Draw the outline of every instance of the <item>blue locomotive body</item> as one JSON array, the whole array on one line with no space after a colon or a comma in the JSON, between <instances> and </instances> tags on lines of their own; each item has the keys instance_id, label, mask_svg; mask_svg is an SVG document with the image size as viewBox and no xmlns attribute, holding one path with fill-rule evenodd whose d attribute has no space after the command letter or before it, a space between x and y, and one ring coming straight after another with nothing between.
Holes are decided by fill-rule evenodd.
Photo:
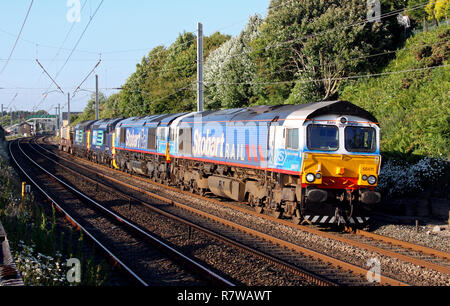
<instances>
[{"instance_id":1,"label":"blue locomotive body","mask_svg":"<svg viewBox=\"0 0 450 306\"><path fill-rule=\"evenodd\" d=\"M89 159L96 162L108 164L109 165L113 159L112 149L113 147L113 132L117 123L123 119L107 119L105 120L98 120L91 124L89 134L89 141L90 145L89 150Z\"/></svg>"},{"instance_id":2,"label":"blue locomotive body","mask_svg":"<svg viewBox=\"0 0 450 306\"><path fill-rule=\"evenodd\" d=\"M367 208L381 200L374 190L377 183L381 160L379 148L380 138L379 127L375 117L363 109L345 101L331 101L298 105L258 106L250 108L148 116L123 119L115 119L81 123L75 130L76 154L83 155L98 162L107 163L121 170L145 175L157 181L178 186L183 189L202 194L209 192L238 201L245 201L259 211L268 210L275 214L319 223L356 223L365 221ZM309 212L319 207L327 207L315 215Z\"/></svg>"}]
</instances>

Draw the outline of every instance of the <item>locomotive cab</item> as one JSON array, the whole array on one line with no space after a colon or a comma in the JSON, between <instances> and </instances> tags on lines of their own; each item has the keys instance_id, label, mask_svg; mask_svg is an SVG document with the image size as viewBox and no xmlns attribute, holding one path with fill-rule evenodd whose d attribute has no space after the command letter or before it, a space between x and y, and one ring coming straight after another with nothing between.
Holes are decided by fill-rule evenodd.
<instances>
[{"instance_id":1,"label":"locomotive cab","mask_svg":"<svg viewBox=\"0 0 450 306\"><path fill-rule=\"evenodd\" d=\"M372 205L377 204L381 198L380 194L374 190L377 185L381 162L380 147L380 130L378 124L362 117L355 116L323 115L305 121L303 128L304 139L301 172L301 179L303 199L302 207L306 219L315 222L329 218L328 223L362 223L367 220ZM328 203L327 208L323 209L323 203ZM312 210L316 212L309 214L307 210Z\"/></svg>"}]
</instances>

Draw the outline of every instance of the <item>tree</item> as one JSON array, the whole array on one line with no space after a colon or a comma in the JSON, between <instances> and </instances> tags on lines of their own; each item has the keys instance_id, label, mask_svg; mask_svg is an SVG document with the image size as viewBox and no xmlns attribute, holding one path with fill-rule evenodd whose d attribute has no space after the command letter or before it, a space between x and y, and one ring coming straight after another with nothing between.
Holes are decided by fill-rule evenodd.
<instances>
[{"instance_id":1,"label":"tree","mask_svg":"<svg viewBox=\"0 0 450 306\"><path fill-rule=\"evenodd\" d=\"M118 109L120 115L128 117L135 116L145 116L153 114L184 112L195 110L196 100L195 89L196 71L196 36L191 33L185 32L180 34L174 43L166 49L164 46L159 46L150 51L148 55L136 66L136 71L131 75L123 86L122 92L117 96L112 97L108 106L110 111ZM207 58L208 54L230 38L217 32L208 37L204 37L204 56Z\"/></svg>"},{"instance_id":2,"label":"tree","mask_svg":"<svg viewBox=\"0 0 450 306\"><path fill-rule=\"evenodd\" d=\"M78 117L80 121L93 120L95 119L96 107L95 108L96 95L97 94L93 93L84 110L82 115ZM103 93L99 92L99 114L101 110L102 111L107 100L105 95Z\"/></svg>"},{"instance_id":3,"label":"tree","mask_svg":"<svg viewBox=\"0 0 450 306\"><path fill-rule=\"evenodd\" d=\"M206 86L205 97L205 105L207 109L216 109L246 107L251 103L251 99L254 95L254 85L251 84L256 80L256 66L252 60L250 43L254 38L258 36L259 30L262 20L259 16L252 16L245 29L237 36L232 38L223 44L209 55L205 62L204 73L204 78Z\"/></svg>"},{"instance_id":4,"label":"tree","mask_svg":"<svg viewBox=\"0 0 450 306\"><path fill-rule=\"evenodd\" d=\"M105 102L104 106L101 112L100 113L101 118L116 118L121 117L120 106L121 99L121 95L120 93L116 93L107 98Z\"/></svg>"},{"instance_id":5,"label":"tree","mask_svg":"<svg viewBox=\"0 0 450 306\"><path fill-rule=\"evenodd\" d=\"M374 63L377 59L370 61L366 58L376 53L380 53L392 49L393 36L391 29L396 21L395 17L378 22L371 23L367 21L367 0L336 0L330 1L304 0L300 1L280 0L272 0L269 9L268 15L261 27L261 35L254 41L255 57L262 80L271 85L260 98L266 100L287 101L284 103L302 103L336 98L339 89L345 77L359 74L374 69Z\"/></svg>"},{"instance_id":6,"label":"tree","mask_svg":"<svg viewBox=\"0 0 450 306\"><path fill-rule=\"evenodd\" d=\"M438 20L438 21L444 18L447 19L450 8L450 0L430 0L425 9L427 15L427 19L430 20Z\"/></svg>"},{"instance_id":7,"label":"tree","mask_svg":"<svg viewBox=\"0 0 450 306\"><path fill-rule=\"evenodd\" d=\"M421 23L425 18L427 14L423 5L424 1L422 0L409 0L408 2L407 9L405 13L408 16L414 21L417 23ZM431 0L434 1L436 0Z\"/></svg>"}]
</instances>

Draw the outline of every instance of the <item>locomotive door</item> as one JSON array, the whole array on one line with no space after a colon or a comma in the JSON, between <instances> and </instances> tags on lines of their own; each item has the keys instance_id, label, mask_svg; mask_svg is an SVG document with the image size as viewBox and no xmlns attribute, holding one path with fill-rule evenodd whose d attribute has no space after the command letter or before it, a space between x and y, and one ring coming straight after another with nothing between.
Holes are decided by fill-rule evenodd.
<instances>
[{"instance_id":1,"label":"locomotive door","mask_svg":"<svg viewBox=\"0 0 450 306\"><path fill-rule=\"evenodd\" d=\"M277 159L278 161L278 157L280 150L284 151L285 147L285 130L283 126L279 126L278 123L274 123L270 126L269 135L269 150L270 158L269 156L270 165L274 167L278 164Z\"/></svg>"}]
</instances>

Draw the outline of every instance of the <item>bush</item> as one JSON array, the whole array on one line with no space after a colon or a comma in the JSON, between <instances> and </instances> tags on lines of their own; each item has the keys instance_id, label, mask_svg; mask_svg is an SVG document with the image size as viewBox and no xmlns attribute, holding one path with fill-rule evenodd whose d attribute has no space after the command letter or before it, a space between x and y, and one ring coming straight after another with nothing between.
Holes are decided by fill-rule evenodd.
<instances>
[{"instance_id":1,"label":"bush","mask_svg":"<svg viewBox=\"0 0 450 306\"><path fill-rule=\"evenodd\" d=\"M448 95L450 88L450 71L449 67L429 68L448 64L450 45L448 41L450 37L450 27L444 25L431 32L421 33L407 40L406 46L398 51L395 59L391 61L382 72L388 75L354 81L350 81L340 94L340 99L349 101L369 111L379 120L381 129L381 146L384 152L397 152L404 155L432 156L436 157L443 156L450 157L450 102ZM413 69L424 69L426 70L404 73L390 73L393 72L415 70Z\"/></svg>"},{"instance_id":2,"label":"bush","mask_svg":"<svg viewBox=\"0 0 450 306\"><path fill-rule=\"evenodd\" d=\"M381 169L378 190L386 196L391 197L405 196L406 195L417 194L424 191L428 187L437 182L446 172L447 164L445 160L437 158L426 157L421 159L417 162L413 163L391 159L384 162Z\"/></svg>"}]
</instances>

